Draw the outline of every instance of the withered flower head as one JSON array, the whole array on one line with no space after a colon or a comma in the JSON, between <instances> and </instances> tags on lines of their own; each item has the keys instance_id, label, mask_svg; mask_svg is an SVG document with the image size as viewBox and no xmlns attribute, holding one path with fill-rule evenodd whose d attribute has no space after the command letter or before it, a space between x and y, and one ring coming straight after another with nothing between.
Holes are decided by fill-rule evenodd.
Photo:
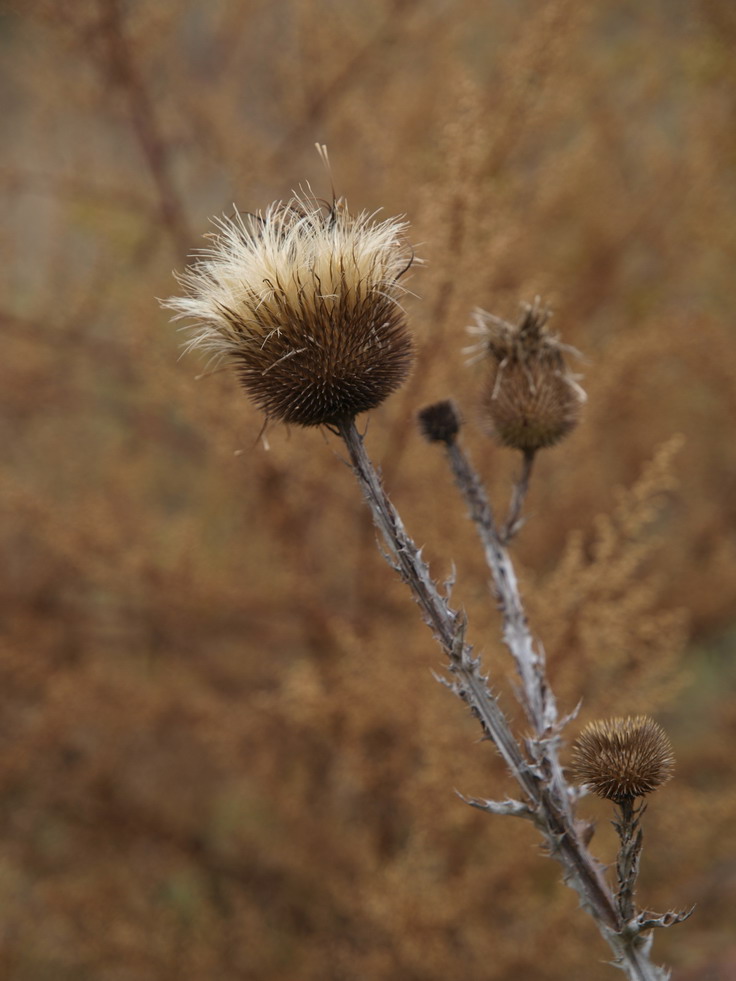
<instances>
[{"instance_id":1,"label":"withered flower head","mask_svg":"<svg viewBox=\"0 0 736 981\"><path fill-rule=\"evenodd\" d=\"M654 791L671 778L674 767L674 756L670 740L662 728L648 716L640 715L633 717L617 717L609 720L591 722L582 730L573 747L573 773L579 782L587 785L600 797L618 802L644 796Z\"/></svg>"},{"instance_id":2,"label":"withered flower head","mask_svg":"<svg viewBox=\"0 0 736 981\"><path fill-rule=\"evenodd\" d=\"M326 204L308 193L272 205L262 214L218 219L212 244L178 280L188 293L163 302L180 317L194 320L187 349L197 349L233 364L247 393L268 418L305 426L328 424L376 407L405 380L412 362L412 342L399 299L404 290L398 281L412 264L413 254L405 238L407 223L397 218L380 221L366 212L353 216L342 199Z\"/></svg>"},{"instance_id":3,"label":"withered flower head","mask_svg":"<svg viewBox=\"0 0 736 981\"><path fill-rule=\"evenodd\" d=\"M450 400L443 400L425 407L418 414L419 426L423 436L430 442L443 442L451 444L459 432L461 421L459 413L454 403Z\"/></svg>"},{"instance_id":4,"label":"withered flower head","mask_svg":"<svg viewBox=\"0 0 736 981\"><path fill-rule=\"evenodd\" d=\"M566 365L563 352L571 350L545 328L550 313L536 304L532 306L526 305L519 323L512 325L482 310L475 311L476 325L470 330L482 337L476 349L491 360L491 371L483 399L484 414L492 434L503 445L529 453L554 445L569 433L578 422L585 395Z\"/></svg>"}]
</instances>

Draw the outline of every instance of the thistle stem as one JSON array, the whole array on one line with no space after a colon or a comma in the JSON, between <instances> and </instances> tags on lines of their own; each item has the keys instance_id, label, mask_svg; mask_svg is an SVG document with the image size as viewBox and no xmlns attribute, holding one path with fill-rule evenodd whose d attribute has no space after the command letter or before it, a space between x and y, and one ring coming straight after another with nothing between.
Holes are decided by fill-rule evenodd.
<instances>
[{"instance_id":1,"label":"thistle stem","mask_svg":"<svg viewBox=\"0 0 736 981\"><path fill-rule=\"evenodd\" d=\"M514 484L508 515L503 529L499 537L504 545L508 545L511 540L521 528L523 523L522 514L523 506L528 493L531 475L536 454L536 450L524 450L521 474Z\"/></svg>"},{"instance_id":2,"label":"thistle stem","mask_svg":"<svg viewBox=\"0 0 736 981\"><path fill-rule=\"evenodd\" d=\"M459 443L454 440L447 444L447 456L456 483L465 501L483 546L487 564L491 573L494 592L503 617L503 632L504 640L514 660L522 685L521 695L526 713L537 737L544 737L557 722L556 706L545 677L543 652L534 645L521 598L514 566L497 530L492 510L480 478ZM528 456L525 469L527 486L533 456Z\"/></svg>"},{"instance_id":3,"label":"thistle stem","mask_svg":"<svg viewBox=\"0 0 736 981\"><path fill-rule=\"evenodd\" d=\"M581 841L566 800L541 777L534 763L528 761L512 732L496 698L489 691L471 647L464 642L465 620L461 613L452 609L445 597L440 594L419 549L406 532L400 516L386 494L379 476L368 456L353 419L337 422L336 429L347 447L351 464L387 550L386 557L412 591L425 619L450 661L450 669L457 682L457 692L470 706L519 783L550 842L550 852L565 865L571 882L578 891L585 905L593 910L595 918L609 932L619 929L620 922L613 898L597 864ZM482 488L476 483L478 508L482 511L487 504Z\"/></svg>"},{"instance_id":4,"label":"thistle stem","mask_svg":"<svg viewBox=\"0 0 736 981\"><path fill-rule=\"evenodd\" d=\"M566 883L576 890L584 907L615 954L615 964L625 971L631 981L666 981L667 973L650 962L647 942L633 930L626 932L617 905L600 867L582 840L570 806L571 795L556 759L555 738L529 740L535 759L529 761L510 728L496 698L489 689L471 646L465 642L466 621L462 613L451 608L446 597L440 594L419 549L407 533L399 513L388 498L379 475L368 456L353 418L338 421L333 428L345 443L352 468L386 547L385 557L410 588L425 620L448 658L453 691L467 703L498 750L525 795L530 815L545 837L551 855L563 865ZM499 562L499 569L515 585L514 571L499 541L486 495L472 469L462 468L462 452L452 453L452 446L447 448L463 470L477 517L486 530L488 545ZM508 589L507 601L519 604L515 624L525 638L529 633L516 586ZM544 722L547 695L538 685L538 697L530 699L541 707L540 721ZM541 760L535 757L544 750Z\"/></svg>"},{"instance_id":5,"label":"thistle stem","mask_svg":"<svg viewBox=\"0 0 736 981\"><path fill-rule=\"evenodd\" d=\"M643 833L639 822L646 808L645 803L636 809L633 797L624 797L618 804L617 819L613 823L620 840L620 847L617 860L617 873L619 888L617 895L617 903L620 915L624 923L628 923L634 916L636 911L634 898L639 869L643 840Z\"/></svg>"},{"instance_id":6,"label":"thistle stem","mask_svg":"<svg viewBox=\"0 0 736 981\"><path fill-rule=\"evenodd\" d=\"M521 700L537 737L528 742L538 767L544 776L548 808L561 807L566 825L576 827L570 803L570 791L559 761L556 735L560 726L554 696L547 679L543 649L535 644L529 628L513 564L505 546L518 528L518 521L528 489L535 453L525 453L521 477L516 485L508 518L503 533L499 533L482 481L458 442L453 439L446 442L447 455L455 481L463 496L482 543L494 590L503 618L503 637L516 665L522 684ZM636 866L626 881L631 889L630 898L626 889L620 889L616 904L617 925L613 931L588 907L605 939L616 953L616 963L634 981L664 981L668 974L649 961L648 944L636 931L626 933L626 925L633 915L633 890L638 870L638 853L635 854ZM573 854L560 859L565 866L570 860L574 866L582 853L595 865L584 844L576 840ZM642 836L639 830L639 851ZM626 915L631 905L631 915Z\"/></svg>"},{"instance_id":7,"label":"thistle stem","mask_svg":"<svg viewBox=\"0 0 736 981\"><path fill-rule=\"evenodd\" d=\"M453 672L461 678L463 684L486 691L482 706L476 709L483 726L496 745L505 762L531 800L538 804L539 787L496 699L486 689L470 646L464 642L465 618L461 613L451 608L446 598L441 595L420 550L406 532L402 519L386 494L380 477L366 453L362 438L356 428L353 418L337 422L336 430L345 443L353 470L387 549L387 560L410 588L422 612L422 616L451 662Z\"/></svg>"}]
</instances>

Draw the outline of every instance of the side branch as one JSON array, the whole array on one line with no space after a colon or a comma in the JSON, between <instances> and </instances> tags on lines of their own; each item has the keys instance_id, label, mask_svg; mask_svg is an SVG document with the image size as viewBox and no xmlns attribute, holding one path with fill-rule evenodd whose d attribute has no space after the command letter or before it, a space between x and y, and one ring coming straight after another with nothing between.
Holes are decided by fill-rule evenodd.
<instances>
[{"instance_id":1,"label":"side branch","mask_svg":"<svg viewBox=\"0 0 736 981\"><path fill-rule=\"evenodd\" d=\"M565 720L559 720L555 700L547 680L542 647L536 646L530 632L515 573L506 545L518 528L530 478L534 453L525 453L522 473L513 493L509 516L502 532L498 530L483 484L453 434L443 439L454 478L463 496L482 543L496 598L503 617L503 638L512 656L522 683L520 698L534 730L534 736L527 740L527 747L535 763L535 772L541 775L542 797L537 823L550 845L550 854L563 864L567 883L577 890L586 908L596 920L601 933L615 953L615 962L633 981L664 981L669 974L649 961L650 936L642 937L643 928L631 916L638 852L634 849L630 868L626 869L626 887L622 887L615 902L597 864L588 851L578 829L571 805L573 790L567 782L558 757L559 732ZM589 901L591 890L595 894L599 888L606 910Z\"/></svg>"},{"instance_id":2,"label":"side branch","mask_svg":"<svg viewBox=\"0 0 736 981\"><path fill-rule=\"evenodd\" d=\"M453 440L446 445L448 458L456 483L465 500L483 546L487 563L492 575L494 591L503 616L504 627L503 632L504 640L513 658L522 683L524 708L538 738L548 735L557 724L557 711L553 696L546 683L542 651L535 648L521 599L515 570L496 527L491 507L481 481L460 445Z\"/></svg>"}]
</instances>

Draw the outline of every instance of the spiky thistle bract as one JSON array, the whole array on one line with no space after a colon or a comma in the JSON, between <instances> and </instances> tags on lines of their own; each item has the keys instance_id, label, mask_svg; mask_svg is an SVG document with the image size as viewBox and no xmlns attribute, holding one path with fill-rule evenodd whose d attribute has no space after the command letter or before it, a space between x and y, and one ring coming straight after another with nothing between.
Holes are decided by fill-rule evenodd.
<instances>
[{"instance_id":1,"label":"spiky thistle bract","mask_svg":"<svg viewBox=\"0 0 736 981\"><path fill-rule=\"evenodd\" d=\"M483 397L483 421L499 444L529 453L554 445L564 438L577 424L585 394L567 367L564 354L573 351L546 328L549 312L536 303L525 306L519 322L513 325L481 309L475 310L475 325L469 330L480 337L479 343L470 349L476 356L473 360L487 359L491 367Z\"/></svg>"},{"instance_id":2,"label":"spiky thistle bract","mask_svg":"<svg viewBox=\"0 0 736 981\"><path fill-rule=\"evenodd\" d=\"M598 796L618 802L648 795L671 778L674 768L674 756L670 740L662 728L650 716L640 715L592 721L582 730L573 747L573 771L577 779L591 788Z\"/></svg>"}]
</instances>

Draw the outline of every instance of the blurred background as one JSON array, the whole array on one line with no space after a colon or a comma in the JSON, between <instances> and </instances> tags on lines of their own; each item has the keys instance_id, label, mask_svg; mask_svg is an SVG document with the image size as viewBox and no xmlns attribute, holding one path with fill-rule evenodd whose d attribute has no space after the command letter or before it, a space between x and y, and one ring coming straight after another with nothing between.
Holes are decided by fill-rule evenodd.
<instances>
[{"instance_id":1,"label":"blurred background","mask_svg":"<svg viewBox=\"0 0 736 981\"><path fill-rule=\"evenodd\" d=\"M487 440L477 422L484 368L465 366L466 326L476 305L513 320L520 302L540 295L554 310L553 328L585 355L578 364L589 399L582 425L561 447L544 452L534 473L526 525L515 547L535 631L544 642L562 710L584 702L569 737L590 718L646 710L666 726L676 747L677 778L649 800L639 901L652 910L698 906L690 922L655 936L655 952L680 981L722 981L736 977L736 759L736 344L733 321L736 220L736 7L718 0L548 0L211 0L7 2L0 4L2 197L0 566L0 976L15 981L379 981L611 979L607 950L527 825L475 812L453 792L498 798L515 790L462 704L432 678L443 662L412 601L377 553L372 527L336 440L326 433L270 427L264 447L260 419L228 372L205 376L158 305L217 214L262 208L308 180L319 195L332 193L313 142L328 144L337 191L355 208L407 215L423 266L413 271L408 309L419 352L411 382L371 416L367 441L398 506L441 580L457 565L456 598L470 613L470 634L518 731L523 732L483 561L441 455L417 436L414 412L429 401L454 395L466 417L465 442L502 510L519 461ZM607 864L616 857L609 807L586 798L581 813L598 821L592 849Z\"/></svg>"}]
</instances>

